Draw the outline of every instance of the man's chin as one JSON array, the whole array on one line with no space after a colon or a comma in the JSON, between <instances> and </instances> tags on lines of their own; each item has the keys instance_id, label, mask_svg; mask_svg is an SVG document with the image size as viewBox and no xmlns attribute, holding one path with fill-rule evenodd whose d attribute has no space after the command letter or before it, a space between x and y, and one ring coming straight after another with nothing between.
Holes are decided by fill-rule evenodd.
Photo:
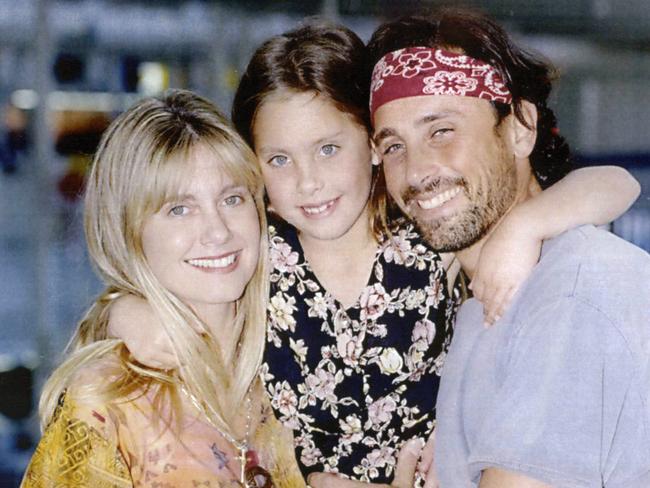
<instances>
[{"instance_id":1,"label":"man's chin","mask_svg":"<svg viewBox=\"0 0 650 488\"><path fill-rule=\"evenodd\" d=\"M455 252L470 247L481 239L487 232L487 228L470 215L463 219L451 218L436 219L435 221L416 221L416 224L422 236L427 242L432 249L438 252Z\"/></svg>"}]
</instances>

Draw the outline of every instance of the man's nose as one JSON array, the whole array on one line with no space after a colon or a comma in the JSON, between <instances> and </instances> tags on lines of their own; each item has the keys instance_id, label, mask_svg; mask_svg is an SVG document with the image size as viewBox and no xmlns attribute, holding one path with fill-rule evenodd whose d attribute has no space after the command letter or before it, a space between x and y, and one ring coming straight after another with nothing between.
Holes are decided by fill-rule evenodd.
<instances>
[{"instance_id":1,"label":"man's nose","mask_svg":"<svg viewBox=\"0 0 650 488\"><path fill-rule=\"evenodd\" d=\"M434 155L429 151L417 147L411 146L407 152L405 158L405 164L406 180L409 185L416 188L422 185L424 182L432 177L439 175L440 171L440 167Z\"/></svg>"}]
</instances>

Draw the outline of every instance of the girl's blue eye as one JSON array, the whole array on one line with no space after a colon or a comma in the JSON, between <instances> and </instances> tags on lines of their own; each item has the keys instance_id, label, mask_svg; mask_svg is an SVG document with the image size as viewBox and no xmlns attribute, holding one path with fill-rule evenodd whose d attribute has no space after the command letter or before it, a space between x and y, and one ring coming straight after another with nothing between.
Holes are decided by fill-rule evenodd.
<instances>
[{"instance_id":1,"label":"girl's blue eye","mask_svg":"<svg viewBox=\"0 0 650 488\"><path fill-rule=\"evenodd\" d=\"M286 165L289 161L287 157L283 155L276 155L269 160L269 164L272 166L278 167L282 167Z\"/></svg>"},{"instance_id":2,"label":"girl's blue eye","mask_svg":"<svg viewBox=\"0 0 650 488\"><path fill-rule=\"evenodd\" d=\"M235 206L243 202L243 197L239 195L231 195L224 199L224 204L227 206Z\"/></svg>"},{"instance_id":3,"label":"girl's blue eye","mask_svg":"<svg viewBox=\"0 0 650 488\"><path fill-rule=\"evenodd\" d=\"M169 214L175 216L180 216L184 215L188 212L189 208L183 205L176 205L169 210Z\"/></svg>"},{"instance_id":4,"label":"girl's blue eye","mask_svg":"<svg viewBox=\"0 0 650 488\"><path fill-rule=\"evenodd\" d=\"M320 155L325 156L331 156L337 152L338 148L336 145L332 144L326 144L321 147L319 153L320 151Z\"/></svg>"}]
</instances>

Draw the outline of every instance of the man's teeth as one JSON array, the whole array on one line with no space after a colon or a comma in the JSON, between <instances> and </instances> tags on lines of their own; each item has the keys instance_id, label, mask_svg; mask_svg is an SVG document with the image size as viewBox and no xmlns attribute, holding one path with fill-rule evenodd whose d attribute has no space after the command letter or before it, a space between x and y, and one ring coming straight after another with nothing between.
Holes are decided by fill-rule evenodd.
<instances>
[{"instance_id":1,"label":"man's teeth","mask_svg":"<svg viewBox=\"0 0 650 488\"><path fill-rule=\"evenodd\" d=\"M442 205L453 198L460 193L461 189L460 187L455 187L427 200L417 200L418 205L422 208L426 210L436 208Z\"/></svg>"},{"instance_id":2,"label":"man's teeth","mask_svg":"<svg viewBox=\"0 0 650 488\"><path fill-rule=\"evenodd\" d=\"M308 214L312 215L321 213L328 209L333 203L333 201L331 201L316 207L311 207L303 206L304 211Z\"/></svg>"},{"instance_id":3,"label":"man's teeth","mask_svg":"<svg viewBox=\"0 0 650 488\"><path fill-rule=\"evenodd\" d=\"M236 258L236 254L234 253L225 257L217 259L192 259L188 260L188 263L194 266L205 268L224 268L228 266L234 262Z\"/></svg>"}]
</instances>

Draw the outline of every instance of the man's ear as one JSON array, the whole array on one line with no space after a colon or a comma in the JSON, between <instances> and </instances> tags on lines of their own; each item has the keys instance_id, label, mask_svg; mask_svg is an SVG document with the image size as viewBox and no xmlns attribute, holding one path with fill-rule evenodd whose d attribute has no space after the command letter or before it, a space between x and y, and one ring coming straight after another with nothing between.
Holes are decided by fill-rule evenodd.
<instances>
[{"instance_id":1,"label":"man's ear","mask_svg":"<svg viewBox=\"0 0 650 488\"><path fill-rule=\"evenodd\" d=\"M520 103L520 112L523 117L525 124L516 116L512 113L512 134L513 150L516 157L521 158L525 158L529 157L536 143L537 131L537 109L534 104L523 99Z\"/></svg>"}]
</instances>

